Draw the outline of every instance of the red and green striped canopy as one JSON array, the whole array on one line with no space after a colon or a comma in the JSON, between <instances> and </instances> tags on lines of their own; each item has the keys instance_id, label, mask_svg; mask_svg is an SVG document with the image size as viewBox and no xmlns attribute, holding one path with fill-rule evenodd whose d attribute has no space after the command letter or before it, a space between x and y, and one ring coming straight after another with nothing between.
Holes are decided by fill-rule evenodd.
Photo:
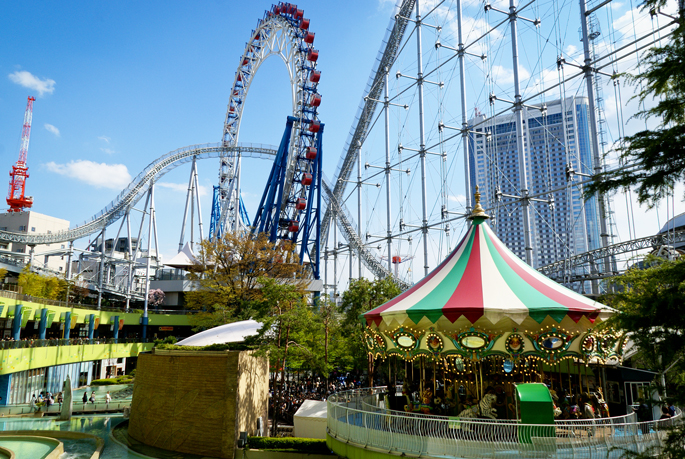
<instances>
[{"instance_id":1,"label":"red and green striped canopy","mask_svg":"<svg viewBox=\"0 0 685 459\"><path fill-rule=\"evenodd\" d=\"M469 326L473 326L494 332L510 330L516 328L532 331L554 326L560 326L568 331L581 331L593 326L597 320L603 320L613 313L613 309L589 299L560 285L539 273L521 260L500 241L483 218L473 218L471 228L455 249L436 269L410 289L388 302L364 314L367 325L382 330L389 330L400 327L423 328L434 327L438 330L455 330Z\"/></svg>"}]
</instances>

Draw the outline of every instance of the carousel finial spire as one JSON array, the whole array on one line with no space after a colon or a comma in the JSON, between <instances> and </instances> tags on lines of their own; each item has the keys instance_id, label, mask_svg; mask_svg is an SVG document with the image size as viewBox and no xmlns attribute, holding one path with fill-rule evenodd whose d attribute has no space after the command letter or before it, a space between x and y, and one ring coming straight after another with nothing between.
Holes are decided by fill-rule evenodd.
<instances>
[{"instance_id":1,"label":"carousel finial spire","mask_svg":"<svg viewBox=\"0 0 685 459\"><path fill-rule=\"evenodd\" d=\"M470 216L468 218L472 220L476 218L488 219L489 217L485 212L480 203L481 194L480 194L478 185L476 185L476 191L474 196L475 200L475 205Z\"/></svg>"}]
</instances>

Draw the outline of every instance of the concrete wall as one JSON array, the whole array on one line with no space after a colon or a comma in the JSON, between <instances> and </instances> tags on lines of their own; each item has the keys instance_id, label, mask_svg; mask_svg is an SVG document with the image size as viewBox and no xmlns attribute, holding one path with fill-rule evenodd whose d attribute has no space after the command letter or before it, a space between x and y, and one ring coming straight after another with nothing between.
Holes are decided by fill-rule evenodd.
<instances>
[{"instance_id":1,"label":"concrete wall","mask_svg":"<svg viewBox=\"0 0 685 459\"><path fill-rule=\"evenodd\" d=\"M268 363L266 358L254 358L248 352L168 351L155 350L153 354L140 354L138 361L129 426L129 435L140 442L168 450L224 458L233 458L238 432L247 430L250 435L255 432L258 416L266 420L268 397Z\"/></svg>"},{"instance_id":2,"label":"concrete wall","mask_svg":"<svg viewBox=\"0 0 685 459\"><path fill-rule=\"evenodd\" d=\"M0 213L0 228L5 228L9 231L32 234L49 233L55 233L68 230L70 225L69 221L62 219L38 213L34 211L23 211L25 212L7 213ZM34 252L36 255L34 260L42 265L45 261L44 256L39 256L40 253L67 248L69 243L64 243L42 244L36 246ZM3 241L0 245L0 252L29 253L29 248L23 244ZM65 271L66 263L66 256L63 260L60 255L49 257L47 265L50 269L57 271Z\"/></svg>"}]
</instances>

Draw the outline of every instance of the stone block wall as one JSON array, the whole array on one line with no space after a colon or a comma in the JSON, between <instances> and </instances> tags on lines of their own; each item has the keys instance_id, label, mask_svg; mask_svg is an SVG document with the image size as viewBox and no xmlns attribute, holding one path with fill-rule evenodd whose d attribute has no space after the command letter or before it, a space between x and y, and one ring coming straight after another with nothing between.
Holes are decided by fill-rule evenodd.
<instances>
[{"instance_id":1,"label":"stone block wall","mask_svg":"<svg viewBox=\"0 0 685 459\"><path fill-rule=\"evenodd\" d=\"M250 352L226 351L222 352L202 351L165 351L155 350L153 354L139 354L129 425L129 435L140 442L163 449L221 458L233 458L238 434L244 430L253 435L260 415L266 422L268 410L268 362L266 358L254 358Z\"/></svg>"}]
</instances>

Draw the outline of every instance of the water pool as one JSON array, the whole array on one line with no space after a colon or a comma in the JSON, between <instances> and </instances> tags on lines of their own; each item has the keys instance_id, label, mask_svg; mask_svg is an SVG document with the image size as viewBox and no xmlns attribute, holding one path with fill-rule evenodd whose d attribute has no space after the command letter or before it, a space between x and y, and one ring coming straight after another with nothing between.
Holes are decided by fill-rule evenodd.
<instances>
[{"instance_id":1,"label":"water pool","mask_svg":"<svg viewBox=\"0 0 685 459\"><path fill-rule=\"evenodd\" d=\"M98 436L105 440L105 447L101 456L102 459L139 459L148 457L134 452L109 438L113 428L124 420L122 415L114 415L112 416L82 416L73 418L69 421L60 421L47 418L14 418L0 419L0 431L23 430L37 431L42 430L73 432L82 432ZM64 445L65 452L59 459L89 459L96 447L91 440L61 440ZM24 456L17 453L17 459L34 459L31 455ZM36 432L36 436L40 436L40 432ZM39 459L45 456L36 456Z\"/></svg>"},{"instance_id":2,"label":"water pool","mask_svg":"<svg viewBox=\"0 0 685 459\"><path fill-rule=\"evenodd\" d=\"M3 438L0 438L0 446L14 452L17 459L43 459L58 446L59 442L55 440L35 438L7 437Z\"/></svg>"}]
</instances>

